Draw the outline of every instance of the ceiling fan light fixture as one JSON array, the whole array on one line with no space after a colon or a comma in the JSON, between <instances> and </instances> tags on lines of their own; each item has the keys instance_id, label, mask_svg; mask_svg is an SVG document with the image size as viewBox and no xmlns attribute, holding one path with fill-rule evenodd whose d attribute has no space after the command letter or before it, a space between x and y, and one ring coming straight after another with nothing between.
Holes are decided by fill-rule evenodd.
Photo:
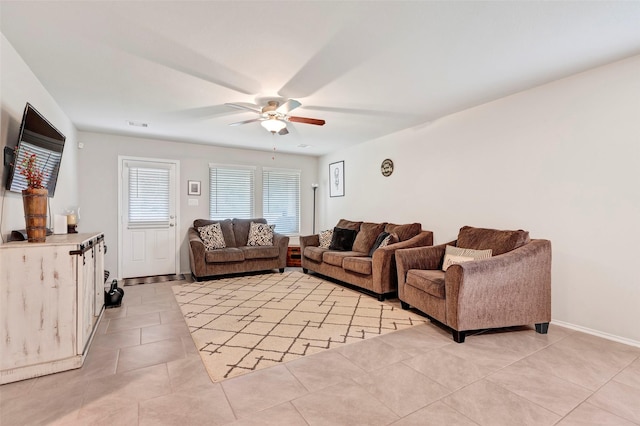
<instances>
[{"instance_id":1,"label":"ceiling fan light fixture","mask_svg":"<svg viewBox=\"0 0 640 426\"><path fill-rule=\"evenodd\" d=\"M262 120L261 125L270 132L276 134L274 133L278 133L281 130L286 127L286 123L282 121L275 118L271 118L263 121Z\"/></svg>"}]
</instances>

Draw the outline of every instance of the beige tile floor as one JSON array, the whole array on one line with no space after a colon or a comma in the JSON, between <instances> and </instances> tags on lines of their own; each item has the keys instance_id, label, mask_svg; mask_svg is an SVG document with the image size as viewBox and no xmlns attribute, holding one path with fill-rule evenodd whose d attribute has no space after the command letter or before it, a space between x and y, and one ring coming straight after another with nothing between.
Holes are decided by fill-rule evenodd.
<instances>
[{"instance_id":1,"label":"beige tile floor","mask_svg":"<svg viewBox=\"0 0 640 426\"><path fill-rule=\"evenodd\" d=\"M204 369L172 293L170 282L127 287L122 308L106 310L83 368L0 386L0 425L288 425L396 425L640 425L640 349L551 325L548 335L540 335L528 327L469 336L464 344L454 344L449 333L430 323L356 343L213 384Z\"/></svg>"}]
</instances>

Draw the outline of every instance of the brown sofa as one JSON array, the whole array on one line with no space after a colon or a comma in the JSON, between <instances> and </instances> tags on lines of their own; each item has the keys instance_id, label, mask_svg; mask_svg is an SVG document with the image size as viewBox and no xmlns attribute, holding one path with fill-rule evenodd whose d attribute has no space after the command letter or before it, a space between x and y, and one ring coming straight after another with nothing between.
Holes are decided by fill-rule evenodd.
<instances>
[{"instance_id":1,"label":"brown sofa","mask_svg":"<svg viewBox=\"0 0 640 426\"><path fill-rule=\"evenodd\" d=\"M376 294L379 300L384 300L385 296L393 294L397 291L397 277L394 254L397 249L433 245L433 233L429 231L423 231L419 223L400 225L385 223L379 223L357 222L341 219L335 228L350 229L357 231L356 237L351 250L345 251L331 250L327 248L321 248L319 234L300 237L301 255L301 264L304 273L312 271L367 290ZM398 237L399 241L373 251L373 256L369 256L369 252L379 234L384 231L391 233Z\"/></svg>"},{"instance_id":2,"label":"brown sofa","mask_svg":"<svg viewBox=\"0 0 640 426\"><path fill-rule=\"evenodd\" d=\"M546 334L551 316L551 244L549 240L537 239L530 240L528 231L505 231L464 226L460 230L457 240L437 246L414 248L396 251L398 279L398 296L404 309L412 306L441 323L451 328L454 340L459 343L464 342L466 331L535 324L536 332ZM449 266L446 272L442 271L443 262L447 245L476 250L492 249L493 253L489 259L467 261Z\"/></svg>"},{"instance_id":3,"label":"brown sofa","mask_svg":"<svg viewBox=\"0 0 640 426\"><path fill-rule=\"evenodd\" d=\"M286 265L286 259L289 237L275 232L273 234L273 246L247 246L250 226L251 222L267 224L264 218L254 219L228 219L219 221L199 219L195 220L192 226L188 231L191 274L198 281L214 276L239 273L278 269L283 272ZM220 223L226 247L207 251L197 229L213 223Z\"/></svg>"}]
</instances>

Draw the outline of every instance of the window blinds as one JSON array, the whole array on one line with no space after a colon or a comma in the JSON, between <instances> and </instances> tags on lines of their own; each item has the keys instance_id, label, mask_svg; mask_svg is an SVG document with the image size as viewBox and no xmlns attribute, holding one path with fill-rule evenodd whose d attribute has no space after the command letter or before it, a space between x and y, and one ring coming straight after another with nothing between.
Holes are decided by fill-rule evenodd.
<instances>
[{"instance_id":1,"label":"window blinds","mask_svg":"<svg viewBox=\"0 0 640 426\"><path fill-rule=\"evenodd\" d=\"M267 219L268 223L276 225L276 232L287 235L299 234L300 224L300 170L294 170L263 168L263 217Z\"/></svg>"},{"instance_id":2,"label":"window blinds","mask_svg":"<svg viewBox=\"0 0 640 426\"><path fill-rule=\"evenodd\" d=\"M254 217L254 183L255 167L233 166L210 164L209 172L210 180L210 219L214 220L232 218L238 218L249 219Z\"/></svg>"},{"instance_id":3,"label":"window blinds","mask_svg":"<svg viewBox=\"0 0 640 426\"><path fill-rule=\"evenodd\" d=\"M54 152L42 147L28 143L23 140L20 144L20 148L17 152L14 161L15 167L21 167L24 161L32 154L36 154L36 168L44 172L43 186L51 191L56 182L51 182L52 177L57 177L56 169L59 165L61 161L62 153ZM13 180L12 187L19 188L27 188L27 184L26 177L16 171ZM51 196L54 194L48 194Z\"/></svg>"},{"instance_id":4,"label":"window blinds","mask_svg":"<svg viewBox=\"0 0 640 426\"><path fill-rule=\"evenodd\" d=\"M170 170L165 168L156 168L130 167L128 172L129 184L129 226L160 225L166 224L168 227L170 216Z\"/></svg>"}]
</instances>

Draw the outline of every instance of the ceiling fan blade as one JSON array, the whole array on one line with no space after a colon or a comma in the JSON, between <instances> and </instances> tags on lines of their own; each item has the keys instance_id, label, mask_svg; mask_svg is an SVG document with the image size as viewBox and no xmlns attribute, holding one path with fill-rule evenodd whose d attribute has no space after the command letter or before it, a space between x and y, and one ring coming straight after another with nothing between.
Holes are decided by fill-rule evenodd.
<instances>
[{"instance_id":1,"label":"ceiling fan blade","mask_svg":"<svg viewBox=\"0 0 640 426\"><path fill-rule=\"evenodd\" d=\"M325 124L325 120L319 119L301 117L293 116L289 116L287 119L292 122L302 123L309 124L317 125L321 126Z\"/></svg>"},{"instance_id":2,"label":"ceiling fan blade","mask_svg":"<svg viewBox=\"0 0 640 426\"><path fill-rule=\"evenodd\" d=\"M300 107L301 103L298 101L291 99L290 99L276 109L276 112L283 114L287 114L294 109Z\"/></svg>"},{"instance_id":3,"label":"ceiling fan blade","mask_svg":"<svg viewBox=\"0 0 640 426\"><path fill-rule=\"evenodd\" d=\"M305 110L323 111L330 112L334 112L367 116L391 118L404 118L408 116L407 112L389 111L377 110L363 109L353 108L331 107L321 106L305 105Z\"/></svg>"},{"instance_id":4,"label":"ceiling fan blade","mask_svg":"<svg viewBox=\"0 0 640 426\"><path fill-rule=\"evenodd\" d=\"M234 108L244 110L249 110L261 114L262 112L261 108L257 105L249 103L240 102L238 103L225 103L224 105Z\"/></svg>"},{"instance_id":5,"label":"ceiling fan blade","mask_svg":"<svg viewBox=\"0 0 640 426\"><path fill-rule=\"evenodd\" d=\"M250 123L255 122L263 121L265 119L261 118L255 118L257 119L243 120L245 121L235 122L228 125L230 126L236 126Z\"/></svg>"},{"instance_id":6,"label":"ceiling fan blade","mask_svg":"<svg viewBox=\"0 0 640 426\"><path fill-rule=\"evenodd\" d=\"M289 132L287 128L285 127L279 131L278 134L280 135L284 135L289 134Z\"/></svg>"}]
</instances>

